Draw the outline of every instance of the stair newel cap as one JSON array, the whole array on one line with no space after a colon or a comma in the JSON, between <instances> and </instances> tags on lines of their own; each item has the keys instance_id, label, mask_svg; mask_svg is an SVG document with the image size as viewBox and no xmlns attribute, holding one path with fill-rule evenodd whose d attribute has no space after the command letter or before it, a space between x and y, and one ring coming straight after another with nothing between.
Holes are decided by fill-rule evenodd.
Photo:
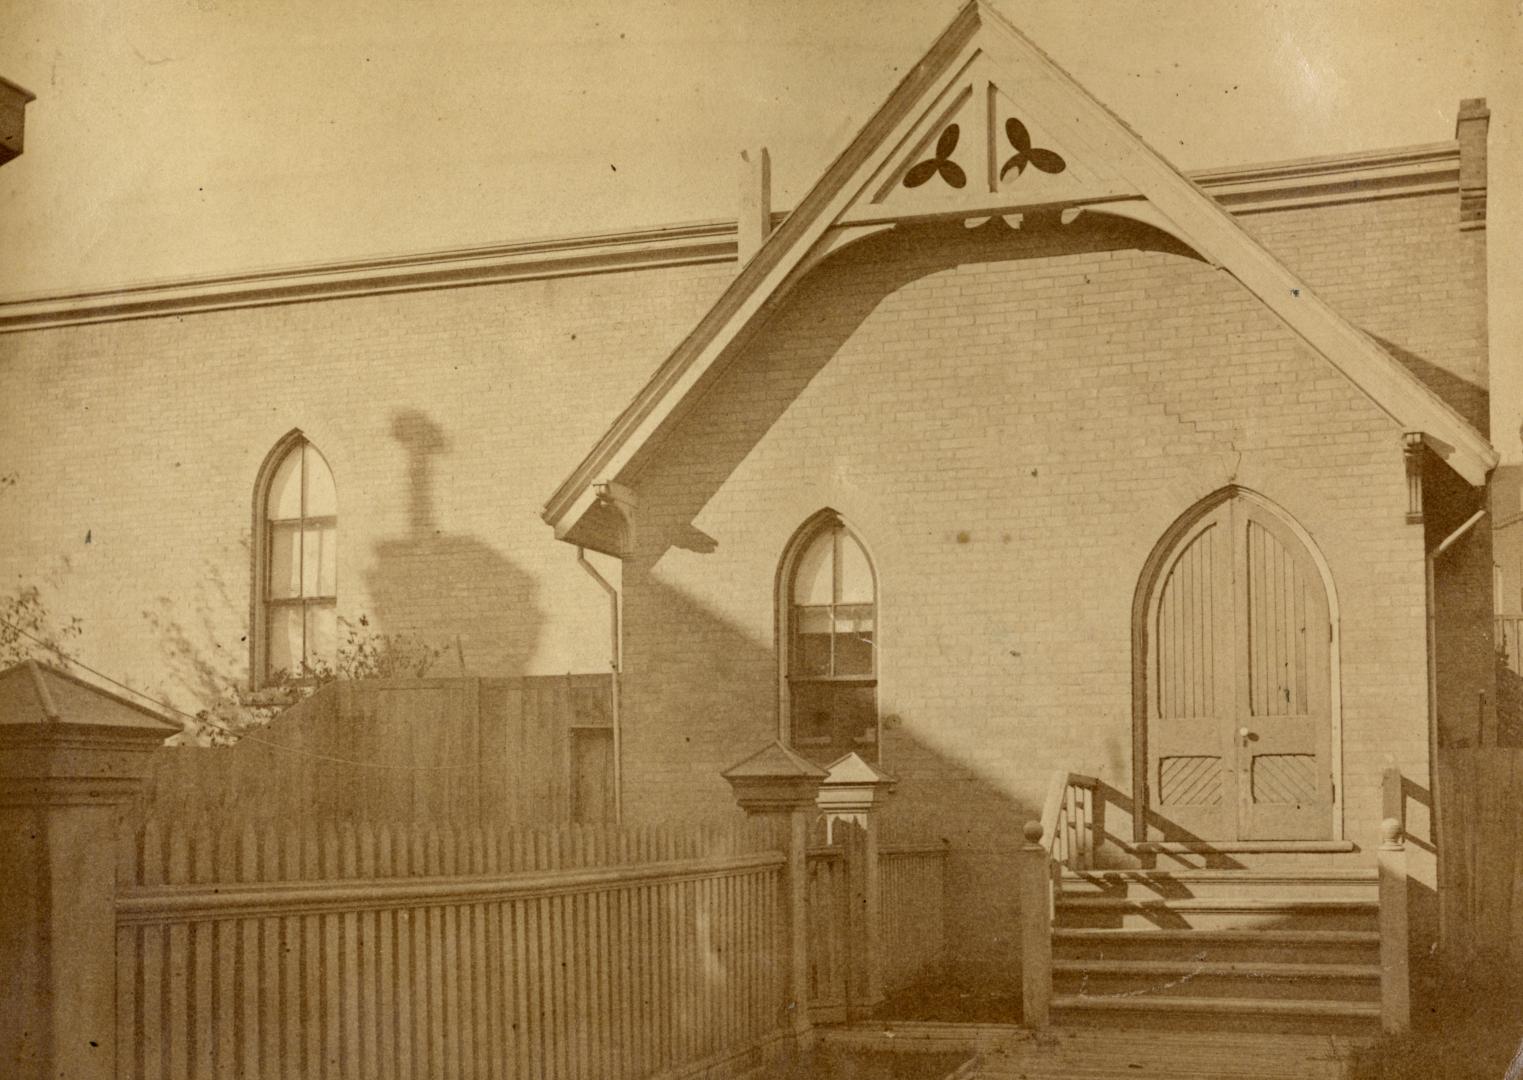
<instances>
[{"instance_id":1,"label":"stair newel cap","mask_svg":"<svg viewBox=\"0 0 1523 1080\"><path fill-rule=\"evenodd\" d=\"M28 660L0 672L0 804L17 805L116 803L131 797L147 770L147 758L182 727L160 714L45 663Z\"/></svg>"},{"instance_id":2,"label":"stair newel cap","mask_svg":"<svg viewBox=\"0 0 1523 1080\"><path fill-rule=\"evenodd\" d=\"M1400 849L1404 846L1401 823L1397 818L1392 817L1383 819L1381 825L1381 848L1388 850Z\"/></svg>"},{"instance_id":3,"label":"stair newel cap","mask_svg":"<svg viewBox=\"0 0 1523 1080\"><path fill-rule=\"evenodd\" d=\"M827 771L778 742L773 741L720 774L729 783L738 805L748 813L774 813L814 807L822 781L828 776Z\"/></svg>"},{"instance_id":4,"label":"stair newel cap","mask_svg":"<svg viewBox=\"0 0 1523 1080\"><path fill-rule=\"evenodd\" d=\"M1023 826L1023 836L1028 846L1041 847L1044 834L1044 830L1040 821L1030 820Z\"/></svg>"}]
</instances>

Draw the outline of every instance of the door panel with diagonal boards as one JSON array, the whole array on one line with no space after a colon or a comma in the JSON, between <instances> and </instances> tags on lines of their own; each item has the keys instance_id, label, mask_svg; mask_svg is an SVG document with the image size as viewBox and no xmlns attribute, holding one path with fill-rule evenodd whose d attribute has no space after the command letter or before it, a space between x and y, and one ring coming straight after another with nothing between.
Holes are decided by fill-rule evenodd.
<instances>
[{"instance_id":1,"label":"door panel with diagonal boards","mask_svg":"<svg viewBox=\"0 0 1523 1080\"><path fill-rule=\"evenodd\" d=\"M1138 711L1146 725L1138 764L1145 767L1147 802L1154 821L1170 839L1316 839L1331 835L1329 608L1321 577L1302 543L1270 511L1238 495L1217 502L1182 531L1158 567L1148 600L1143 631L1145 708Z\"/></svg>"}]
</instances>

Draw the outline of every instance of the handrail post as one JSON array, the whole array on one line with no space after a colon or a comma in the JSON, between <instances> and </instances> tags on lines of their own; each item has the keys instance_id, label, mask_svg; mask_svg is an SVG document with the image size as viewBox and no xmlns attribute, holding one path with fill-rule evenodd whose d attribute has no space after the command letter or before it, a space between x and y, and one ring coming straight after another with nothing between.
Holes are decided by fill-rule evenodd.
<instances>
[{"instance_id":1,"label":"handrail post","mask_svg":"<svg viewBox=\"0 0 1523 1080\"><path fill-rule=\"evenodd\" d=\"M1381 972L1381 1017L1383 1029L1389 1033L1405 1032L1410 1027L1410 1000L1407 895L1407 861L1400 821L1393 816L1382 821L1382 839L1378 850L1380 958Z\"/></svg>"},{"instance_id":2,"label":"handrail post","mask_svg":"<svg viewBox=\"0 0 1523 1080\"><path fill-rule=\"evenodd\" d=\"M1047 847L1043 843L1043 827L1040 821L1030 821L1024 828L1024 843L1017 853L1017 871L1020 931L1023 1020L1025 1027L1039 1029L1049 1026L1052 992L1051 934L1052 930L1052 888Z\"/></svg>"},{"instance_id":3,"label":"handrail post","mask_svg":"<svg viewBox=\"0 0 1523 1080\"><path fill-rule=\"evenodd\" d=\"M1399 767L1388 759L1382 773L1382 819L1395 818L1404 836L1406 826L1405 817L1405 799L1402 776Z\"/></svg>"}]
</instances>

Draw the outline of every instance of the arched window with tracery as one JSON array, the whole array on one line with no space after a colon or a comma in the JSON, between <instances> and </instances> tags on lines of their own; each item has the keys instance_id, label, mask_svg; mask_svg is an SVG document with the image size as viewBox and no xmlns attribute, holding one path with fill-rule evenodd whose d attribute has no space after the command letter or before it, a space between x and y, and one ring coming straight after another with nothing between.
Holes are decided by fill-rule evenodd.
<instances>
[{"instance_id":1,"label":"arched window with tracery","mask_svg":"<svg viewBox=\"0 0 1523 1080\"><path fill-rule=\"evenodd\" d=\"M862 543L837 515L825 513L805 527L790 546L782 565L782 620L787 639L784 648L784 715L791 744L813 759L826 764L854 750L870 761L878 757L877 656L877 592L875 571Z\"/></svg>"},{"instance_id":2,"label":"arched window with tracery","mask_svg":"<svg viewBox=\"0 0 1523 1080\"><path fill-rule=\"evenodd\" d=\"M337 641L336 582L337 498L331 470L320 452L299 431L285 438L271 453L261 473L256 496L253 659L257 680L262 686L288 679L305 680L333 664Z\"/></svg>"}]
</instances>

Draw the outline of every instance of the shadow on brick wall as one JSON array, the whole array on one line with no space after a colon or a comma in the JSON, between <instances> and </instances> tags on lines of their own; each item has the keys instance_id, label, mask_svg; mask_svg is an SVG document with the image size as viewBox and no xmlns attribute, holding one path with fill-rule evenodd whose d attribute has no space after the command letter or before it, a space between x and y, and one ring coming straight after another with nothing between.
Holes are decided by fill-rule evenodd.
<instances>
[{"instance_id":1,"label":"shadow on brick wall","mask_svg":"<svg viewBox=\"0 0 1523 1080\"><path fill-rule=\"evenodd\" d=\"M376 624L383 632L413 634L447 650L434 673L511 676L523 673L535 649L543 622L535 579L491 545L476 537L446 532L440 525L437 474L453 448L448 434L441 425L419 409L401 409L393 412L390 433L406 455L408 524L407 534L375 543L363 578ZM454 634L449 641L434 640L441 626Z\"/></svg>"},{"instance_id":2,"label":"shadow on brick wall","mask_svg":"<svg viewBox=\"0 0 1523 1080\"><path fill-rule=\"evenodd\" d=\"M1030 214L1018 229L996 216L971 229L958 222L899 227L845 249L808 273L752 340L745 365L729 368L717 381L723 393L709 393L683 422L674 439L680 447L658 440L650 475L641 478L642 491L659 485L664 518L658 522L642 515L641 526L661 530L661 549L641 553L657 559L668 547L709 553L716 543L692 524L696 516L827 363L843 349L885 297L917 280L966 264L1014 262L1077 254L1131 251L1164 253L1198 261L1198 256L1168 235L1149 226L1103 217L1083 216L1064 226L1055 214ZM662 482L673 459L682 462L676 482ZM933 340L928 340L925 363L932 367L940 360ZM633 469L640 470L648 463L638 457Z\"/></svg>"},{"instance_id":3,"label":"shadow on brick wall","mask_svg":"<svg viewBox=\"0 0 1523 1080\"><path fill-rule=\"evenodd\" d=\"M1394 357L1430 390L1482 431L1489 427L1489 409L1487 389L1483 386L1472 382L1387 339L1371 334L1371 338Z\"/></svg>"}]
</instances>

